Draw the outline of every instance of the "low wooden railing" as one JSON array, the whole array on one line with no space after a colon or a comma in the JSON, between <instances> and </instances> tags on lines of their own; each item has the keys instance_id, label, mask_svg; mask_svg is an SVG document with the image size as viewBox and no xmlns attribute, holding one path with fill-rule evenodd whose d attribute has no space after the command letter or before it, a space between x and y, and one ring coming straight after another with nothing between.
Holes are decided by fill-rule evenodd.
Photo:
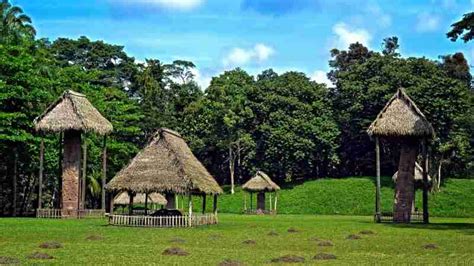
<instances>
[{"instance_id":1,"label":"low wooden railing","mask_svg":"<svg viewBox=\"0 0 474 266\"><path fill-rule=\"evenodd\" d=\"M410 221L413 222L423 222L423 213L421 212L414 212L411 214ZM393 222L393 212L382 212L381 215L381 222ZM373 218L376 219L376 217Z\"/></svg>"},{"instance_id":2,"label":"low wooden railing","mask_svg":"<svg viewBox=\"0 0 474 266\"><path fill-rule=\"evenodd\" d=\"M273 215L277 214L277 211L275 210L269 211L271 210L266 210L256 209L258 210L252 209L248 209L243 211L244 214L248 214L263 215Z\"/></svg>"},{"instance_id":3,"label":"low wooden railing","mask_svg":"<svg viewBox=\"0 0 474 266\"><path fill-rule=\"evenodd\" d=\"M39 218L51 218L55 219L66 218L100 218L105 216L105 210L101 209L94 209L74 210L52 209L37 209L36 212L36 217Z\"/></svg>"},{"instance_id":4,"label":"low wooden railing","mask_svg":"<svg viewBox=\"0 0 474 266\"><path fill-rule=\"evenodd\" d=\"M161 217L146 216L114 215L116 214L108 216L110 226L111 225L123 226L142 227L192 227L196 226L216 224L218 223L217 214L204 214L176 216L159 216Z\"/></svg>"}]
</instances>

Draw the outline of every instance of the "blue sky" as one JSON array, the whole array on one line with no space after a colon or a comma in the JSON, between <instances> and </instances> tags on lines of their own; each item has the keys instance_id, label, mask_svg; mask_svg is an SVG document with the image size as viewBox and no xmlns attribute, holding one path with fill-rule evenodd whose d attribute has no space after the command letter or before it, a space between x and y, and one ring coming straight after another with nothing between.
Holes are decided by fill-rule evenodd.
<instances>
[{"instance_id":1,"label":"blue sky","mask_svg":"<svg viewBox=\"0 0 474 266\"><path fill-rule=\"evenodd\" d=\"M327 0L122 0L10 0L15 4L21 6L27 14L31 16L39 37L46 37L53 40L59 37L76 38L83 35L95 40L100 40L125 46L126 52L141 62L146 58L155 58L167 62L179 59L192 60L197 66L197 79L202 86L206 86L211 78L225 70L240 67L255 75L264 69L272 68L278 72L293 70L302 71L317 81L325 82L325 74L328 70L329 51L333 48L347 49L348 44L357 41L361 42L375 50L380 50L382 38L395 35L400 38L402 56L423 56L434 59L441 55L463 51L470 62L474 64L474 43L452 42L445 37L450 25L465 13L474 10L474 0L395 0L391 1Z\"/></svg>"}]
</instances>

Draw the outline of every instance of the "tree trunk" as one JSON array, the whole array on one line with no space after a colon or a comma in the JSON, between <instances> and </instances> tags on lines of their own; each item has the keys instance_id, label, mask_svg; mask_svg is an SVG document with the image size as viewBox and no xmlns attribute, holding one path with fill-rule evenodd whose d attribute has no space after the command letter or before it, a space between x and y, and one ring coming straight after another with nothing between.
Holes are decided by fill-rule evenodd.
<instances>
[{"instance_id":1,"label":"tree trunk","mask_svg":"<svg viewBox=\"0 0 474 266\"><path fill-rule=\"evenodd\" d=\"M105 192L107 169L107 137L108 136L104 135L103 142L102 165L102 177L101 195L101 208L104 209L105 209L106 204L105 199Z\"/></svg>"},{"instance_id":2,"label":"tree trunk","mask_svg":"<svg viewBox=\"0 0 474 266\"><path fill-rule=\"evenodd\" d=\"M14 152L14 156L13 175L13 181L12 179L13 185L13 204L12 202L13 207L12 212L12 216L16 216L17 214L17 195L18 191L17 187L18 169L18 152L16 146L13 151Z\"/></svg>"},{"instance_id":3,"label":"tree trunk","mask_svg":"<svg viewBox=\"0 0 474 266\"><path fill-rule=\"evenodd\" d=\"M229 169L230 173L231 189L231 194L234 194L234 171L235 165L234 154L232 146L229 146Z\"/></svg>"},{"instance_id":4,"label":"tree trunk","mask_svg":"<svg viewBox=\"0 0 474 266\"><path fill-rule=\"evenodd\" d=\"M414 196L414 175L415 163L418 150L418 146L416 142L404 142L401 146L400 158L395 192L394 211L393 221L401 223L408 223L410 222L412 207Z\"/></svg>"},{"instance_id":5,"label":"tree trunk","mask_svg":"<svg viewBox=\"0 0 474 266\"><path fill-rule=\"evenodd\" d=\"M442 168L443 161L441 160L440 160L438 168L438 175L437 180L438 178L437 182L436 187L437 185L437 191L440 191L441 178Z\"/></svg>"}]
</instances>

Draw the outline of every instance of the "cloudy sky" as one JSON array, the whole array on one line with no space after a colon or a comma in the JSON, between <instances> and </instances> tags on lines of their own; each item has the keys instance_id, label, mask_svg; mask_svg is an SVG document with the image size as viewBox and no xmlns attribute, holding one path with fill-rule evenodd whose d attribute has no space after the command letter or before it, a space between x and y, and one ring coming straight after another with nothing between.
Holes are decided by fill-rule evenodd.
<instances>
[{"instance_id":1,"label":"cloudy sky","mask_svg":"<svg viewBox=\"0 0 474 266\"><path fill-rule=\"evenodd\" d=\"M46 37L53 40L59 37L75 38L84 35L94 40L103 40L110 43L123 45L128 54L141 61L147 58L155 58L167 62L179 59L191 60L197 65L198 82L205 87L211 77L225 70L240 67L254 74L271 67L278 72L293 70L305 72L314 79L324 83L328 69L329 51L333 48L347 49L348 44L358 41L375 50L380 50L383 37L399 36L402 56L423 56L434 59L440 55L463 51L472 65L474 61L474 44L454 43L444 37L450 25L465 13L474 10L474 0L399 0L395 1L343 0L143 0L10 0L15 4L21 6L27 14L31 16L38 31L38 37Z\"/></svg>"}]
</instances>

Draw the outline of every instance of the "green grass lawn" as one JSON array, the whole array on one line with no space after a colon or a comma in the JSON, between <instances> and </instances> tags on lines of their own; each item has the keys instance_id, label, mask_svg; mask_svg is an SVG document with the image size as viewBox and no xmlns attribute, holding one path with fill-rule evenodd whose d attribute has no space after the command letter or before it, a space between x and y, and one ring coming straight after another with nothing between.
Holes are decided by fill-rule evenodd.
<instances>
[{"instance_id":1,"label":"green grass lawn","mask_svg":"<svg viewBox=\"0 0 474 266\"><path fill-rule=\"evenodd\" d=\"M439 265L472 264L474 260L474 218L432 218L432 225L408 225L374 224L371 217L361 216L325 216L303 215L253 216L222 214L218 225L205 227L184 229L131 228L108 226L105 219L75 220L53 220L26 218L0 218L0 257L5 256L19 259L21 263L32 264L42 263L65 264L148 264L217 265L225 259L237 260L246 265L265 264L274 258L286 255L294 255L303 257L307 263L317 263L311 257L321 252L334 254L338 259L325 262L331 264L372 264L376 263L393 264L434 264ZM166 256L161 254L168 247L179 247L188 252L189 256ZM25 258L35 252L42 252L54 256L53 260L35 260ZM64 247L57 249L41 249L38 245L49 240L61 243ZM349 234L358 234L362 230L371 230L376 233L372 235L360 235L362 239L354 240L345 239ZM334 246L326 247L317 246L319 242L311 238L331 241ZM424 249L424 244L437 244L437 249ZM104 237L98 240L86 240L91 235ZM254 240L256 244L243 244L244 240ZM185 242L177 243L170 242L177 237ZM298 232L291 233L286 230L294 227ZM273 230L279 235L271 236L267 234Z\"/></svg>"}]
</instances>

